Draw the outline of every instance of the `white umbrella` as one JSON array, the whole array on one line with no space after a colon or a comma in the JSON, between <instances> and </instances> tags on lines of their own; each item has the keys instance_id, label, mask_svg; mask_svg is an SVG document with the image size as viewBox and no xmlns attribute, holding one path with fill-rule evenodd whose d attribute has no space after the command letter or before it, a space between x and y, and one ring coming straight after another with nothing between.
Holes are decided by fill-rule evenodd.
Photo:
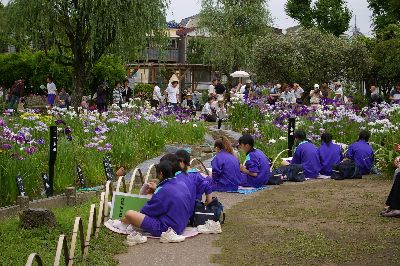
<instances>
[{"instance_id":1,"label":"white umbrella","mask_svg":"<svg viewBox=\"0 0 400 266\"><path fill-rule=\"evenodd\" d=\"M235 78L245 78L250 77L250 74L244 71L237 71L229 75L232 77Z\"/></svg>"}]
</instances>

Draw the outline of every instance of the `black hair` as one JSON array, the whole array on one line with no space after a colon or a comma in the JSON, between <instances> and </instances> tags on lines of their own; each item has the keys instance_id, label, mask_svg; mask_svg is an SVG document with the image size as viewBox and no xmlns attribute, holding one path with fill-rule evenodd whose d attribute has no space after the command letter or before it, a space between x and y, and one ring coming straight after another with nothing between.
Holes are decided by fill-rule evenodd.
<instances>
[{"instance_id":1,"label":"black hair","mask_svg":"<svg viewBox=\"0 0 400 266\"><path fill-rule=\"evenodd\" d=\"M179 84L179 81L172 81L171 83L172 85L175 84Z\"/></svg>"},{"instance_id":2,"label":"black hair","mask_svg":"<svg viewBox=\"0 0 400 266\"><path fill-rule=\"evenodd\" d=\"M249 144L253 149L254 145L254 138L249 134L244 134L243 136L239 138L239 144L245 144L243 145Z\"/></svg>"},{"instance_id":3,"label":"black hair","mask_svg":"<svg viewBox=\"0 0 400 266\"><path fill-rule=\"evenodd\" d=\"M190 158L191 160L189 152L185 151L187 150L182 149L180 150L178 150L175 154L178 158L178 160L182 161L185 165L186 166L190 166Z\"/></svg>"},{"instance_id":4,"label":"black hair","mask_svg":"<svg viewBox=\"0 0 400 266\"><path fill-rule=\"evenodd\" d=\"M161 172L163 176L163 180L173 177L173 169L171 164L169 161L165 160L166 161L160 161L160 163L155 166L157 174Z\"/></svg>"},{"instance_id":5,"label":"black hair","mask_svg":"<svg viewBox=\"0 0 400 266\"><path fill-rule=\"evenodd\" d=\"M47 77L52 83L54 81L52 76L48 75Z\"/></svg>"},{"instance_id":6,"label":"black hair","mask_svg":"<svg viewBox=\"0 0 400 266\"><path fill-rule=\"evenodd\" d=\"M294 138L299 140L301 141L305 141L307 138L305 131L301 130L297 130L296 132L295 130L294 137Z\"/></svg>"},{"instance_id":7,"label":"black hair","mask_svg":"<svg viewBox=\"0 0 400 266\"><path fill-rule=\"evenodd\" d=\"M121 86L121 82L120 81L116 81L114 86L116 87L119 83Z\"/></svg>"},{"instance_id":8,"label":"black hair","mask_svg":"<svg viewBox=\"0 0 400 266\"><path fill-rule=\"evenodd\" d=\"M214 97L212 96L208 96L208 102L214 99Z\"/></svg>"},{"instance_id":9,"label":"black hair","mask_svg":"<svg viewBox=\"0 0 400 266\"><path fill-rule=\"evenodd\" d=\"M321 136L321 140L325 143L329 145L330 144L332 143L332 135L329 133L323 133Z\"/></svg>"},{"instance_id":10,"label":"black hair","mask_svg":"<svg viewBox=\"0 0 400 266\"><path fill-rule=\"evenodd\" d=\"M123 83L126 84L124 83L129 82L129 80L128 79L124 79Z\"/></svg>"},{"instance_id":11,"label":"black hair","mask_svg":"<svg viewBox=\"0 0 400 266\"><path fill-rule=\"evenodd\" d=\"M370 136L370 132L367 130L363 130L359 133L359 137L358 140L363 140L367 142L369 141Z\"/></svg>"},{"instance_id":12,"label":"black hair","mask_svg":"<svg viewBox=\"0 0 400 266\"><path fill-rule=\"evenodd\" d=\"M173 173L174 173L178 172L182 170L180 167L179 163L179 159L177 155L170 153L165 155L160 159L160 163L166 161L167 161L171 164Z\"/></svg>"}]
</instances>

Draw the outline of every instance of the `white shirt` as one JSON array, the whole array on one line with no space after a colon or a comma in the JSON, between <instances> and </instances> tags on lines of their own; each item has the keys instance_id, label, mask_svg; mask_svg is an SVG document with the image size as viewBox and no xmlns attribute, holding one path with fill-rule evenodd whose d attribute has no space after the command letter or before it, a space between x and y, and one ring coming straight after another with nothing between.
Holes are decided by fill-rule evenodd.
<instances>
[{"instance_id":1,"label":"white shirt","mask_svg":"<svg viewBox=\"0 0 400 266\"><path fill-rule=\"evenodd\" d=\"M57 94L57 91L56 86L53 82L51 83L47 83L47 88L48 94Z\"/></svg>"},{"instance_id":2,"label":"white shirt","mask_svg":"<svg viewBox=\"0 0 400 266\"><path fill-rule=\"evenodd\" d=\"M214 85L210 85L208 91L209 95L214 94L215 94L215 86Z\"/></svg>"},{"instance_id":3,"label":"white shirt","mask_svg":"<svg viewBox=\"0 0 400 266\"><path fill-rule=\"evenodd\" d=\"M212 114L211 106L209 102L207 102L203 107L201 114L204 115L208 115Z\"/></svg>"},{"instance_id":4,"label":"white shirt","mask_svg":"<svg viewBox=\"0 0 400 266\"><path fill-rule=\"evenodd\" d=\"M168 86L166 91L168 96L167 101L168 103L172 103L174 104L178 102L177 95L179 94L179 90L176 86L176 88L172 87L172 85L170 85Z\"/></svg>"},{"instance_id":5,"label":"white shirt","mask_svg":"<svg viewBox=\"0 0 400 266\"><path fill-rule=\"evenodd\" d=\"M160 88L158 87L160 86L155 86L153 92L153 100L161 101L162 97Z\"/></svg>"},{"instance_id":6,"label":"white shirt","mask_svg":"<svg viewBox=\"0 0 400 266\"><path fill-rule=\"evenodd\" d=\"M293 91L294 95L295 95L296 99L301 99L302 95L304 92L304 91L300 86L298 89Z\"/></svg>"}]
</instances>

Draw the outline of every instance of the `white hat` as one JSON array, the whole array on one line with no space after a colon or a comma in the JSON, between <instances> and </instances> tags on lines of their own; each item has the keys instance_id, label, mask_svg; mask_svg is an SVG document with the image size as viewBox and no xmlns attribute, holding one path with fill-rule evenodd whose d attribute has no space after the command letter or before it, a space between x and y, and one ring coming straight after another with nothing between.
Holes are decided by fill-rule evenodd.
<instances>
[{"instance_id":1,"label":"white hat","mask_svg":"<svg viewBox=\"0 0 400 266\"><path fill-rule=\"evenodd\" d=\"M315 84L314 87L316 89L318 89L320 87L319 84Z\"/></svg>"},{"instance_id":2,"label":"white hat","mask_svg":"<svg viewBox=\"0 0 400 266\"><path fill-rule=\"evenodd\" d=\"M246 82L246 84L251 84L252 82L249 78Z\"/></svg>"}]
</instances>

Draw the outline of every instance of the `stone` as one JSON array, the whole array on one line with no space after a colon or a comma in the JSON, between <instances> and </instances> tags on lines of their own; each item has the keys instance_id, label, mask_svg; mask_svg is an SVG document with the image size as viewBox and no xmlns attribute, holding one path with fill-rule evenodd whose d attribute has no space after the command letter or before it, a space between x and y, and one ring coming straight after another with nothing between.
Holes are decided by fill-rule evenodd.
<instances>
[{"instance_id":1,"label":"stone","mask_svg":"<svg viewBox=\"0 0 400 266\"><path fill-rule=\"evenodd\" d=\"M27 210L23 211L21 215L20 216L20 221L21 227L25 228L26 229L31 229L40 227L44 226L49 227L55 227L56 225L56 219L54 213L49 210L45 209L36 209L30 208Z\"/></svg>"}]
</instances>

